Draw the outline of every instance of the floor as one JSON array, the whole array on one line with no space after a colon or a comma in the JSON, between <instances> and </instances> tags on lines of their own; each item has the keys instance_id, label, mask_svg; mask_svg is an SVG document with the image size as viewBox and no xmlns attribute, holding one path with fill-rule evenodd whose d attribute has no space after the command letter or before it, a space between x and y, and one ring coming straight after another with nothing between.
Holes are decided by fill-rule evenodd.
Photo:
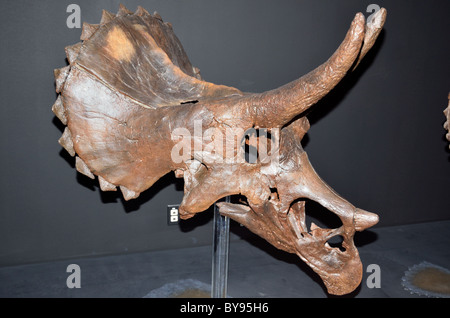
<instances>
[{"instance_id":1,"label":"floor","mask_svg":"<svg viewBox=\"0 0 450 318\"><path fill-rule=\"evenodd\" d=\"M0 297L96 297L141 298L167 284L189 279L210 285L211 273L211 245L187 249L157 251L134 254L77 259L48 263L24 265L0 268ZM450 221L445 221L377 228L356 235L355 240L365 270L369 264L377 264L380 268L380 288L368 288L367 281L370 274L365 271L360 287L346 297L375 297L379 298L394 297L425 297L409 293L401 284L402 278L408 268L425 261L450 270ZM330 297L317 275L295 256L277 250L258 237L254 236L249 238L233 240L230 245L228 292L229 296L235 298L246 297L253 298ZM68 264L78 264L81 270L81 288L67 289L66 280L69 275L66 271Z\"/></svg>"}]
</instances>

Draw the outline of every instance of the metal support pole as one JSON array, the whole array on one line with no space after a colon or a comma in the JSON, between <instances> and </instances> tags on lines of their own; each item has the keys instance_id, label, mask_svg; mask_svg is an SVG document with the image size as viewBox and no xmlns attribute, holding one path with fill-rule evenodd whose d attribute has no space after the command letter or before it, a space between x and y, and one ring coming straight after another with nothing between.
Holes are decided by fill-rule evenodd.
<instances>
[{"instance_id":1,"label":"metal support pole","mask_svg":"<svg viewBox=\"0 0 450 318\"><path fill-rule=\"evenodd\" d=\"M220 215L218 208L215 203L214 208L213 240L212 253L212 277L211 298L226 298L227 294L228 262L229 242L229 225L230 221L228 217ZM225 202L230 202L230 196L225 197Z\"/></svg>"}]
</instances>

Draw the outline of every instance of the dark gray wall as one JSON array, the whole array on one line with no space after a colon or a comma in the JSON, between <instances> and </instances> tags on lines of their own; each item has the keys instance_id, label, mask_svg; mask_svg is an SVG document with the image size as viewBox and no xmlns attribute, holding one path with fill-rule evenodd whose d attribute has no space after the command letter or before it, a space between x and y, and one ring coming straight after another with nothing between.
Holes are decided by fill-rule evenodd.
<instances>
[{"instance_id":1,"label":"dark gray wall","mask_svg":"<svg viewBox=\"0 0 450 318\"><path fill-rule=\"evenodd\" d=\"M210 213L198 216L178 226L166 226L166 205L179 203L182 197L182 184L168 175L134 201L125 203L118 194L101 193L96 183L76 172L73 159L65 153L57 143L63 128L50 110L55 99L53 69L66 65L64 47L79 41L80 30L66 28L67 5L74 2L81 6L83 22L98 23L103 8L116 12L120 1L2 1L0 13L0 89L1 103L0 147L0 266L90 255L186 247L209 243L211 236ZM378 5L388 8L388 20L380 40L356 72L347 77L333 92L317 105L310 117L312 127L305 141L305 147L316 170L333 188L355 205L380 214L380 226L446 219L450 217L448 204L450 173L450 155L442 126L450 83L448 1L378 1ZM309 71L329 58L342 40L355 13L366 9L372 1L312 1L229 1L194 0L186 1L121 1L132 11L140 4L152 12L156 9L165 20L172 23L193 64L200 68L205 79L212 82L234 86L245 91L261 92L286 83ZM325 213L312 203L310 209Z\"/></svg>"}]
</instances>

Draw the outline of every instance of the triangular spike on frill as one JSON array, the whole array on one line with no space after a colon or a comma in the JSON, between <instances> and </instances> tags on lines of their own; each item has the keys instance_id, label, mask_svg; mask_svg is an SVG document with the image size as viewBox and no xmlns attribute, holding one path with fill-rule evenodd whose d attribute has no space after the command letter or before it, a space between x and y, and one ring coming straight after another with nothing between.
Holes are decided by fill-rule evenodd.
<instances>
[{"instance_id":1,"label":"triangular spike on frill","mask_svg":"<svg viewBox=\"0 0 450 318\"><path fill-rule=\"evenodd\" d=\"M73 45L67 46L66 45L65 50L66 56L69 63L69 64L73 64L73 63L77 58L79 54L82 44L82 42L79 42Z\"/></svg>"},{"instance_id":2,"label":"triangular spike on frill","mask_svg":"<svg viewBox=\"0 0 450 318\"><path fill-rule=\"evenodd\" d=\"M105 180L103 177L100 176L98 177L100 188L103 191L117 191L117 189L115 185Z\"/></svg>"},{"instance_id":3,"label":"triangular spike on frill","mask_svg":"<svg viewBox=\"0 0 450 318\"><path fill-rule=\"evenodd\" d=\"M150 15L148 11L142 7L140 6L138 6L137 9L134 14L138 16L143 16Z\"/></svg>"},{"instance_id":4,"label":"triangular spike on frill","mask_svg":"<svg viewBox=\"0 0 450 318\"><path fill-rule=\"evenodd\" d=\"M99 24L90 24L85 22L83 23L82 32L80 38L83 42L84 41L88 39L97 31L100 26Z\"/></svg>"},{"instance_id":5,"label":"triangular spike on frill","mask_svg":"<svg viewBox=\"0 0 450 318\"><path fill-rule=\"evenodd\" d=\"M103 10L102 13L102 15L100 23L102 25L107 23L111 21L115 18L115 14L112 13L106 10Z\"/></svg>"},{"instance_id":6,"label":"triangular spike on frill","mask_svg":"<svg viewBox=\"0 0 450 318\"><path fill-rule=\"evenodd\" d=\"M116 15L118 17L124 16L129 14L133 14L133 12L127 9L123 4L119 4L119 9Z\"/></svg>"},{"instance_id":7,"label":"triangular spike on frill","mask_svg":"<svg viewBox=\"0 0 450 318\"><path fill-rule=\"evenodd\" d=\"M77 171L86 176L92 179L96 178L95 177L86 164L82 159L77 156L76 159L75 166Z\"/></svg>"},{"instance_id":8,"label":"triangular spike on frill","mask_svg":"<svg viewBox=\"0 0 450 318\"><path fill-rule=\"evenodd\" d=\"M67 117L66 115L64 106L62 102L61 96L59 95L57 99L54 104L53 103L52 110L53 112L64 125L67 125Z\"/></svg>"},{"instance_id":9,"label":"triangular spike on frill","mask_svg":"<svg viewBox=\"0 0 450 318\"><path fill-rule=\"evenodd\" d=\"M123 195L125 200L127 201L138 197L140 193L135 192L123 186L120 186L120 189Z\"/></svg>"},{"instance_id":10,"label":"triangular spike on frill","mask_svg":"<svg viewBox=\"0 0 450 318\"><path fill-rule=\"evenodd\" d=\"M159 13L156 11L154 11L153 16L155 18L161 21L162 23L163 21L163 20Z\"/></svg>"},{"instance_id":11,"label":"triangular spike on frill","mask_svg":"<svg viewBox=\"0 0 450 318\"><path fill-rule=\"evenodd\" d=\"M61 146L72 156L75 156L75 151L73 147L73 143L71 134L69 129L66 127L62 136L58 141Z\"/></svg>"},{"instance_id":12,"label":"triangular spike on frill","mask_svg":"<svg viewBox=\"0 0 450 318\"><path fill-rule=\"evenodd\" d=\"M56 86L56 92L59 93L62 91L64 84L65 81L68 75L70 70L70 66L65 66L67 67L64 67L57 69L54 70L54 74Z\"/></svg>"}]
</instances>

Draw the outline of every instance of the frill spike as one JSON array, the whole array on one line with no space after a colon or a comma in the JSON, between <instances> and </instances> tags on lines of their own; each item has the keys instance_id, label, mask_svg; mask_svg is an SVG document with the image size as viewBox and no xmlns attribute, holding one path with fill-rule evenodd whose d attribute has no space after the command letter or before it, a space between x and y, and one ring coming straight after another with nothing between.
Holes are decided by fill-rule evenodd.
<instances>
[{"instance_id":1,"label":"frill spike","mask_svg":"<svg viewBox=\"0 0 450 318\"><path fill-rule=\"evenodd\" d=\"M102 25L107 23L113 20L115 16L116 15L106 10L103 10L102 13L102 15L100 23Z\"/></svg>"},{"instance_id":2,"label":"frill spike","mask_svg":"<svg viewBox=\"0 0 450 318\"><path fill-rule=\"evenodd\" d=\"M69 64L73 64L73 63L77 58L81 48L82 44L82 42L81 42L76 43L76 44L65 47L65 51L67 59L69 63Z\"/></svg>"},{"instance_id":3,"label":"frill spike","mask_svg":"<svg viewBox=\"0 0 450 318\"><path fill-rule=\"evenodd\" d=\"M76 159L75 166L77 171L86 176L92 179L95 179L95 177L86 164L82 159L77 156Z\"/></svg>"},{"instance_id":4,"label":"frill spike","mask_svg":"<svg viewBox=\"0 0 450 318\"><path fill-rule=\"evenodd\" d=\"M105 180L103 177L99 176L98 178L100 186L100 189L103 191L117 191L117 189L115 185Z\"/></svg>"},{"instance_id":5,"label":"frill spike","mask_svg":"<svg viewBox=\"0 0 450 318\"><path fill-rule=\"evenodd\" d=\"M126 201L137 198L138 197L140 193L135 192L123 186L120 186L120 189Z\"/></svg>"},{"instance_id":6,"label":"frill spike","mask_svg":"<svg viewBox=\"0 0 450 318\"><path fill-rule=\"evenodd\" d=\"M153 16L154 18L160 20L162 23L163 21L163 20L159 13L156 11L154 11Z\"/></svg>"},{"instance_id":7,"label":"frill spike","mask_svg":"<svg viewBox=\"0 0 450 318\"><path fill-rule=\"evenodd\" d=\"M134 14L138 16L143 16L150 15L148 11L142 7L140 6L138 6L136 12Z\"/></svg>"},{"instance_id":8,"label":"frill spike","mask_svg":"<svg viewBox=\"0 0 450 318\"><path fill-rule=\"evenodd\" d=\"M67 125L67 118L62 100L60 94L57 99L53 105L52 108L53 113L55 114L64 125Z\"/></svg>"},{"instance_id":9,"label":"frill spike","mask_svg":"<svg viewBox=\"0 0 450 318\"><path fill-rule=\"evenodd\" d=\"M72 157L75 156L75 151L73 147L73 143L71 134L69 129L66 127L62 136L58 141L60 145L66 149L66 150Z\"/></svg>"},{"instance_id":10,"label":"frill spike","mask_svg":"<svg viewBox=\"0 0 450 318\"><path fill-rule=\"evenodd\" d=\"M82 32L80 38L83 42L84 41L88 39L97 31L100 26L99 24L90 24L85 22L83 23Z\"/></svg>"},{"instance_id":11,"label":"frill spike","mask_svg":"<svg viewBox=\"0 0 450 318\"><path fill-rule=\"evenodd\" d=\"M67 67L64 67L57 69L54 70L54 74L56 85L56 92L59 93L61 92L64 86L64 83L68 75L70 70L70 66L65 66Z\"/></svg>"},{"instance_id":12,"label":"frill spike","mask_svg":"<svg viewBox=\"0 0 450 318\"><path fill-rule=\"evenodd\" d=\"M124 16L126 15L133 14L133 12L127 9L123 4L119 4L119 9L116 15L118 17Z\"/></svg>"}]
</instances>

